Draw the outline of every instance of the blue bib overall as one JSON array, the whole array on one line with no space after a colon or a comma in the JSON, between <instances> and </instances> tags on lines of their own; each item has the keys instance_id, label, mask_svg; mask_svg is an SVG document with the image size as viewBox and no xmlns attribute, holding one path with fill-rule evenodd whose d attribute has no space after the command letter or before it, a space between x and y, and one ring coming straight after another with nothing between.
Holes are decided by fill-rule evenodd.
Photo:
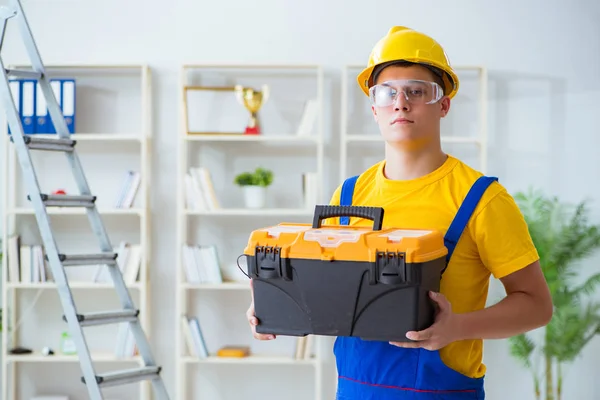
<instances>
[{"instance_id":1,"label":"blue bib overall","mask_svg":"<svg viewBox=\"0 0 600 400\"><path fill-rule=\"evenodd\" d=\"M387 342L365 341L356 337L337 337L334 346L338 376L337 400L485 400L483 378L474 379L466 376L446 366L441 359L438 351L402 348L391 345ZM447 263L449 262L455 247L475 208L488 186L498 178L482 176L475 182L461 205L444 238L445 245L448 249ZM340 205L346 206L352 205L353 190L358 176L353 176L344 182L341 189ZM340 217L340 224L349 225L349 217Z\"/></svg>"}]
</instances>

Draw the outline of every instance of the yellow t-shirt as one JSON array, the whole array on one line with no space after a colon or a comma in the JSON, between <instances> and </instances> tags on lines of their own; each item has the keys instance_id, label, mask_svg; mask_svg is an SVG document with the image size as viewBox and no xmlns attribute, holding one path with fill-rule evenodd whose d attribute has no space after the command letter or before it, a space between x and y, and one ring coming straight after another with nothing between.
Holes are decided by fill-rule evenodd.
<instances>
[{"instance_id":1,"label":"yellow t-shirt","mask_svg":"<svg viewBox=\"0 0 600 400\"><path fill-rule=\"evenodd\" d=\"M456 313L464 313L484 308L487 300L490 274L499 279L538 260L538 254L530 237L527 225L513 198L500 183L495 182L489 186L474 212L458 243L448 266L443 275L440 291L446 296ZM397 181L387 179L383 173L384 161L377 163L361 174L356 183L352 204L356 205L384 207L384 226L414 229L436 229L445 234L471 186L482 174L452 156L448 156L444 164L430 174L413 180ZM482 340L465 340L453 343L440 350L440 356L447 366L470 377L477 378L485 374L486 368L482 361L483 345ZM351 217L349 225L372 225L372 221ZM341 184L332 195L331 205L339 205ZM324 220L324 224L339 224L339 218Z\"/></svg>"}]
</instances>

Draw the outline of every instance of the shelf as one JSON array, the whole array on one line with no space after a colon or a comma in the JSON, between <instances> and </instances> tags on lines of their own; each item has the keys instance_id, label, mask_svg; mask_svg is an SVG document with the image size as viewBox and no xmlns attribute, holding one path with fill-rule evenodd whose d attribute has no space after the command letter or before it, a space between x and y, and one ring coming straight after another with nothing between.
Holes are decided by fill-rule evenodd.
<instances>
[{"instance_id":1,"label":"shelf","mask_svg":"<svg viewBox=\"0 0 600 400\"><path fill-rule=\"evenodd\" d=\"M316 136L277 135L256 135L234 134L205 133L199 134L190 133L184 136L186 140L191 141L214 142L262 142L285 143L291 143L295 144L302 143L318 144L322 140Z\"/></svg>"},{"instance_id":2,"label":"shelf","mask_svg":"<svg viewBox=\"0 0 600 400\"><path fill-rule=\"evenodd\" d=\"M225 282L220 284L205 284L185 283L181 284L181 288L188 290L250 290L249 282Z\"/></svg>"},{"instance_id":3,"label":"shelf","mask_svg":"<svg viewBox=\"0 0 600 400\"><path fill-rule=\"evenodd\" d=\"M148 68L146 64L45 64L44 67L45 71L52 70L81 70L85 72L92 70L95 74L99 70L108 70L120 72L119 70L142 70ZM19 68L31 68L31 64L17 64L12 67Z\"/></svg>"},{"instance_id":4,"label":"shelf","mask_svg":"<svg viewBox=\"0 0 600 400\"><path fill-rule=\"evenodd\" d=\"M101 215L137 215L142 216L145 212L141 209L128 209L102 208L98 208ZM88 212L82 208L47 208L46 210L48 214L57 215L84 215ZM13 208L15 209L8 210L8 214L19 215L35 215L34 209L30 208Z\"/></svg>"},{"instance_id":5,"label":"shelf","mask_svg":"<svg viewBox=\"0 0 600 400\"><path fill-rule=\"evenodd\" d=\"M76 142L74 151L82 165L84 177L97 199L92 210L82 207L46 207L43 212L49 215L54 240L67 246L81 249L103 240L103 230L117 253L126 249L121 244L131 244L129 261L139 260L138 280L128 279L125 284L140 314L138 321L147 337L152 337L149 269L151 252L152 215L148 201L152 182L153 130L152 71L147 65L106 64L102 65L80 64L59 65L44 65L47 79L70 78L75 79L75 132L65 137ZM60 332L67 330L60 316L65 313L62 300L55 297L59 290L50 264L37 262L38 248L49 242L41 238L33 204L26 199L29 189L24 180L26 172L20 165L16 146L11 141L4 122L2 143L3 177L3 227L2 240L5 252L24 255L24 262L8 264L8 259L19 260L18 256L2 258L2 268L12 274L4 274L2 279L2 323L5 328L0 336L3 343L17 343L34 351L30 354L10 354L5 346L1 355L5 371L0 382L0 399L9 400L32 397L44 387L40 380L47 367L61 369L78 366L83 350L77 349L79 354L62 354ZM66 188L70 194L78 194L77 178L68 160L62 160L63 152L30 152L40 188L48 193L55 188ZM109 332L97 334L92 329L83 333L90 347L92 361L99 367L108 363L143 365L143 359L130 351L133 344L123 332L112 336ZM68 274L68 287L75 299L81 298L92 306L111 303L118 299L115 286L108 277L94 282L93 275L97 267L91 266L90 274ZM116 200L123 195L126 172L130 170L140 172L141 179L131 208L115 208ZM132 400L149 400L151 396L149 385L144 384L136 391L123 392L123 396ZM33 277L41 272L44 267L48 280L43 282L25 276L21 282L17 274L27 268ZM96 211L102 216L102 230L93 223L79 225ZM29 138L56 140L62 137L56 133L25 134ZM77 381L63 383L62 392L66 393L79 387ZM57 354L44 356L41 350L48 344ZM35 316L40 314L59 315L42 322ZM39 133L49 130L34 126ZM30 69L32 65L24 65L19 69ZM127 348L125 354L114 349ZM128 262L125 266L138 266Z\"/></svg>"},{"instance_id":6,"label":"shelf","mask_svg":"<svg viewBox=\"0 0 600 400\"><path fill-rule=\"evenodd\" d=\"M241 262L237 265L243 274L222 274L237 281L220 282L206 279L204 284L197 279L188 280L188 276L207 271L192 271L204 262L212 269L219 265L222 273L234 269L237 255L230 250L245 245L245 239L239 235L239 224L249 225L262 224L270 219L289 218L313 223L314 203L321 201L325 172L326 141L323 123L325 85L322 66L268 65L203 65L189 64L182 67L180 79L180 127L178 145L177 244L176 269L175 352L176 362L176 397L183 399L202 397L206 389L194 385L197 376L206 374L206 369L194 370L206 364L225 385L244 377L232 376L228 371L232 365L249 366L255 369L270 365L309 366L315 388L311 399L321 400L321 357L304 360L295 360L294 339L290 340L289 349L244 357L218 357L216 351L207 358L195 357L198 353L185 351L196 346L193 337L197 335L196 321L192 321L192 329L186 325L186 319L196 318L202 335L211 343L215 336L223 343L236 343L237 333L229 330L241 307L245 310L248 304L244 297L250 294L251 287ZM203 177L191 168L205 168L211 179L229 189L235 175L260 167L271 169L275 172L274 193L267 194L269 206L258 209L248 208L244 191L239 188L215 196L222 199L218 208L212 208L213 201L195 202L193 197L203 193L214 194ZM188 105L188 89L233 89L236 84L251 87L270 86L271 99L259 114L268 121L268 129L257 135L242 133L249 116L231 96L193 95L189 99L193 106ZM221 100L225 111L212 116L209 111L195 114L187 112L203 108L203 103L214 109ZM207 260L194 246L214 246L217 256ZM216 371L215 365L228 366ZM228 110L236 104L232 115ZM302 384L292 377L294 384Z\"/></svg>"},{"instance_id":7,"label":"shelf","mask_svg":"<svg viewBox=\"0 0 600 400\"><path fill-rule=\"evenodd\" d=\"M315 365L319 362L315 359L297 360L291 357L279 356L268 356L252 355L252 356L240 358L230 357L224 357L210 356L207 358L187 357L183 357L182 361L189 364L191 363L204 364L237 364L286 365Z\"/></svg>"},{"instance_id":8,"label":"shelf","mask_svg":"<svg viewBox=\"0 0 600 400\"><path fill-rule=\"evenodd\" d=\"M181 68L185 70L188 69L252 69L271 70L275 69L290 70L313 69L318 70L322 67L317 64L279 64L275 63L263 64L254 64L234 63L212 64L195 64L183 64Z\"/></svg>"},{"instance_id":9,"label":"shelf","mask_svg":"<svg viewBox=\"0 0 600 400\"><path fill-rule=\"evenodd\" d=\"M118 141L120 142L125 141L140 142L147 138L139 134L127 134L105 133L76 133L69 136L70 139L75 140L79 142L96 141ZM57 134L32 134L27 136L38 138L58 138Z\"/></svg>"},{"instance_id":10,"label":"shelf","mask_svg":"<svg viewBox=\"0 0 600 400\"><path fill-rule=\"evenodd\" d=\"M346 142L383 142L382 137L374 134L362 134L364 135L356 134L351 135L346 135ZM464 143L466 144L471 143L476 144L480 144L480 140L476 138L466 137L447 137L441 136L441 143Z\"/></svg>"},{"instance_id":11,"label":"shelf","mask_svg":"<svg viewBox=\"0 0 600 400\"><path fill-rule=\"evenodd\" d=\"M64 355L58 354L45 356L38 352L35 352L30 354L16 355L6 355L6 362L20 362L18 363L35 362L49 363L58 362L79 362L79 359L77 355ZM92 360L95 362L141 362L141 357L137 356L133 357L117 357L116 355L109 353L92 353Z\"/></svg>"},{"instance_id":12,"label":"shelf","mask_svg":"<svg viewBox=\"0 0 600 400\"><path fill-rule=\"evenodd\" d=\"M224 208L222 209L207 211L196 211L188 210L184 212L188 215L217 216L275 216L285 215L292 216L311 216L315 213L313 209L293 209L295 208L286 209L282 208L262 209L231 209Z\"/></svg>"},{"instance_id":13,"label":"shelf","mask_svg":"<svg viewBox=\"0 0 600 400\"><path fill-rule=\"evenodd\" d=\"M53 282L24 283L12 283L10 282L5 285L9 289L56 289L57 285ZM70 282L69 285L71 289L114 289L114 285L110 283L76 282ZM138 290L141 289L141 284L138 282L126 286L130 289L134 289Z\"/></svg>"}]
</instances>

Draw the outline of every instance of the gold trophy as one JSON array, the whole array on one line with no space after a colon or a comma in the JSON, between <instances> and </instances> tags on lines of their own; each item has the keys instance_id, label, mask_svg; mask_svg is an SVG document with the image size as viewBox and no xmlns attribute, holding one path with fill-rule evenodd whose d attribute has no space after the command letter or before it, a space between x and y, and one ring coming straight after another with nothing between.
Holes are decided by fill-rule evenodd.
<instances>
[{"instance_id":1,"label":"gold trophy","mask_svg":"<svg viewBox=\"0 0 600 400\"><path fill-rule=\"evenodd\" d=\"M245 107L251 114L249 122L245 130L245 134L260 134L261 132L257 114L262 105L266 102L269 96L269 89L267 85L263 85L260 92L249 87L245 87L241 85L236 85L235 90L238 101L245 106Z\"/></svg>"}]
</instances>

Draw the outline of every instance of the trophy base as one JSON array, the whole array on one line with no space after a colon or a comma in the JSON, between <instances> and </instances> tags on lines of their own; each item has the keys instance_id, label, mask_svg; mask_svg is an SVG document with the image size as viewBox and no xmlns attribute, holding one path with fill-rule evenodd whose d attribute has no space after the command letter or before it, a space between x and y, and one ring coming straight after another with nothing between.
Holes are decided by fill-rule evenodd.
<instances>
[{"instance_id":1,"label":"trophy base","mask_svg":"<svg viewBox=\"0 0 600 400\"><path fill-rule=\"evenodd\" d=\"M260 129L257 127L246 127L245 132L245 134L253 134L255 135L260 134Z\"/></svg>"}]
</instances>

